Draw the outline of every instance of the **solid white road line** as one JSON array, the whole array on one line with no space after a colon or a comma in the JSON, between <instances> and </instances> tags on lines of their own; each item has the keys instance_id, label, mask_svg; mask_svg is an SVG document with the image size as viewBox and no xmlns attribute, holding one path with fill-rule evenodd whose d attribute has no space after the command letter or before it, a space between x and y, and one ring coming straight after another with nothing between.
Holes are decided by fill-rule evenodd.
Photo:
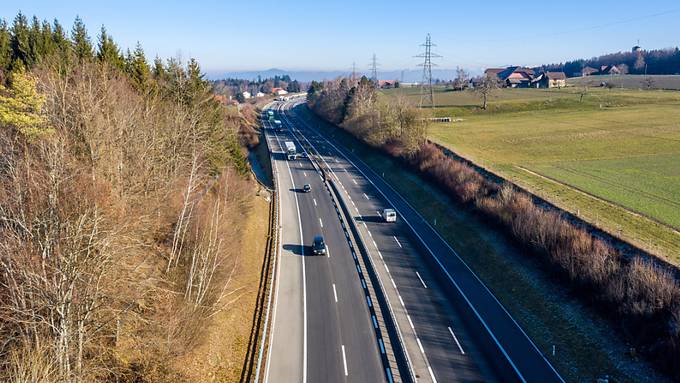
<instances>
[{"instance_id":1,"label":"solid white road line","mask_svg":"<svg viewBox=\"0 0 680 383\"><path fill-rule=\"evenodd\" d=\"M307 177L307 173L303 171L304 178L305 177Z\"/></svg>"},{"instance_id":2,"label":"solid white road line","mask_svg":"<svg viewBox=\"0 0 680 383\"><path fill-rule=\"evenodd\" d=\"M348 376L347 359L346 361L345 346L343 345L341 346L342 350L342 353L344 370L345 376Z\"/></svg>"},{"instance_id":3,"label":"solid white road line","mask_svg":"<svg viewBox=\"0 0 680 383\"><path fill-rule=\"evenodd\" d=\"M338 302L338 298L336 289L336 285L334 284L332 285L333 289L334 297L336 303ZM450 331L450 328L449 329Z\"/></svg>"},{"instance_id":4,"label":"solid white road line","mask_svg":"<svg viewBox=\"0 0 680 383\"><path fill-rule=\"evenodd\" d=\"M356 179L352 179L353 183L356 185L358 185L356 181Z\"/></svg>"},{"instance_id":5,"label":"solid white road line","mask_svg":"<svg viewBox=\"0 0 680 383\"><path fill-rule=\"evenodd\" d=\"M410 317L411 316L407 314L407 318L411 328L414 329L414 326L412 321ZM422 351L422 347L421 345L421 349Z\"/></svg>"},{"instance_id":6,"label":"solid white road line","mask_svg":"<svg viewBox=\"0 0 680 383\"><path fill-rule=\"evenodd\" d=\"M323 228L323 223L321 218L319 218L320 227Z\"/></svg>"},{"instance_id":7,"label":"solid white road line","mask_svg":"<svg viewBox=\"0 0 680 383\"><path fill-rule=\"evenodd\" d=\"M448 327L448 329L458 347L461 353L461 354L465 355L465 353L460 344L457 338L451 328L452 327Z\"/></svg>"},{"instance_id":8,"label":"solid white road line","mask_svg":"<svg viewBox=\"0 0 680 383\"><path fill-rule=\"evenodd\" d=\"M393 236L394 239L400 248L402 248L402 246L400 242L397 238L396 236Z\"/></svg>"},{"instance_id":9,"label":"solid white road line","mask_svg":"<svg viewBox=\"0 0 680 383\"><path fill-rule=\"evenodd\" d=\"M317 206L317 202L316 199L313 199L314 206Z\"/></svg>"},{"instance_id":10,"label":"solid white road line","mask_svg":"<svg viewBox=\"0 0 680 383\"><path fill-rule=\"evenodd\" d=\"M416 338L418 346L419 346L421 353L425 354L423 347L419 338Z\"/></svg>"},{"instance_id":11,"label":"solid white road line","mask_svg":"<svg viewBox=\"0 0 680 383\"><path fill-rule=\"evenodd\" d=\"M363 196L366 198L364 199L370 200L370 199L366 193L363 193Z\"/></svg>"},{"instance_id":12,"label":"solid white road line","mask_svg":"<svg viewBox=\"0 0 680 383\"><path fill-rule=\"evenodd\" d=\"M418 272L416 270L416 274L418 278L423 286L423 287L427 289L427 286L422 278Z\"/></svg>"},{"instance_id":13,"label":"solid white road line","mask_svg":"<svg viewBox=\"0 0 680 383\"><path fill-rule=\"evenodd\" d=\"M433 383L437 383L437 381L432 370L431 366L428 365L428 369L433 382Z\"/></svg>"}]
</instances>

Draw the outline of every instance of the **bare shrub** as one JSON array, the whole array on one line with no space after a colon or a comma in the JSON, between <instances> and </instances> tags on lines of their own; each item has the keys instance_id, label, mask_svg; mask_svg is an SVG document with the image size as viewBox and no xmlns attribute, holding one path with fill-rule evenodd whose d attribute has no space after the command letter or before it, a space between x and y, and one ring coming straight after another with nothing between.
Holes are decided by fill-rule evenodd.
<instances>
[{"instance_id":1,"label":"bare shrub","mask_svg":"<svg viewBox=\"0 0 680 383\"><path fill-rule=\"evenodd\" d=\"M621 313L635 316L650 317L670 312L672 306L680 296L680 290L676 281L666 269L636 257L622 269L619 278L614 279L609 286L610 299L619 302L619 309Z\"/></svg>"}]
</instances>

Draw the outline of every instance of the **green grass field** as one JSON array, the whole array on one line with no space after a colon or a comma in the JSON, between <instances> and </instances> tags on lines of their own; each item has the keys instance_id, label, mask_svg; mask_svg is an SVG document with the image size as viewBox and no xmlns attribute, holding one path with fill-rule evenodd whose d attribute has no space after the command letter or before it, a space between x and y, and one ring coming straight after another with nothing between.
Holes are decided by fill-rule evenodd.
<instances>
[{"instance_id":1,"label":"green grass field","mask_svg":"<svg viewBox=\"0 0 680 383\"><path fill-rule=\"evenodd\" d=\"M619 75L617 76L592 76L573 78L568 79L568 84L576 86L598 86L603 82L607 82L617 87L633 89L647 89L648 85L645 81L645 75ZM652 89L661 89L680 90L680 75L649 75L646 77L652 80L650 85Z\"/></svg>"},{"instance_id":2,"label":"green grass field","mask_svg":"<svg viewBox=\"0 0 680 383\"><path fill-rule=\"evenodd\" d=\"M478 98L471 92L437 92L435 115L463 118L460 122L431 125L430 138L449 147L458 153L499 174L610 232L680 265L680 139L680 92L667 91L612 90L598 89L590 90L581 103L577 88L558 90L506 89L499 90L488 111L480 111ZM414 99L419 98L417 89L398 89L385 92L388 97L400 93Z\"/></svg>"}]
</instances>

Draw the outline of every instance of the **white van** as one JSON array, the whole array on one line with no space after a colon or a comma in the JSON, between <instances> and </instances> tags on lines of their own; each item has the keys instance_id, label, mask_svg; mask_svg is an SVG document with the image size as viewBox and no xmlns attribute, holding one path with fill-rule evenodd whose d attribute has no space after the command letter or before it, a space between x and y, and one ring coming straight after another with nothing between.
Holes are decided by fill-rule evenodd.
<instances>
[{"instance_id":1,"label":"white van","mask_svg":"<svg viewBox=\"0 0 680 383\"><path fill-rule=\"evenodd\" d=\"M382 216L385 222L396 222L397 218L397 215L395 210L393 209L387 208L383 210Z\"/></svg>"}]
</instances>

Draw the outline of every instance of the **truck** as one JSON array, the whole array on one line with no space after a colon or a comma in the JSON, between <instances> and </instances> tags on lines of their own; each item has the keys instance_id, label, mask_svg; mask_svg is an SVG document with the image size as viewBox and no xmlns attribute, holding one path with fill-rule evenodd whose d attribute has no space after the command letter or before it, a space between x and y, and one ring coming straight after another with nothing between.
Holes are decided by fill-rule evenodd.
<instances>
[{"instance_id":1,"label":"truck","mask_svg":"<svg viewBox=\"0 0 680 383\"><path fill-rule=\"evenodd\" d=\"M282 131L282 122L279 120L274 120L274 127L276 132L278 132Z\"/></svg>"},{"instance_id":2,"label":"truck","mask_svg":"<svg viewBox=\"0 0 680 383\"><path fill-rule=\"evenodd\" d=\"M295 144L291 141L287 141L284 143L286 152L287 160L292 160L296 159L297 156Z\"/></svg>"},{"instance_id":3,"label":"truck","mask_svg":"<svg viewBox=\"0 0 680 383\"><path fill-rule=\"evenodd\" d=\"M390 208L385 208L384 210L383 208L382 216L385 222L396 222L397 219L397 215L395 210Z\"/></svg>"}]
</instances>

